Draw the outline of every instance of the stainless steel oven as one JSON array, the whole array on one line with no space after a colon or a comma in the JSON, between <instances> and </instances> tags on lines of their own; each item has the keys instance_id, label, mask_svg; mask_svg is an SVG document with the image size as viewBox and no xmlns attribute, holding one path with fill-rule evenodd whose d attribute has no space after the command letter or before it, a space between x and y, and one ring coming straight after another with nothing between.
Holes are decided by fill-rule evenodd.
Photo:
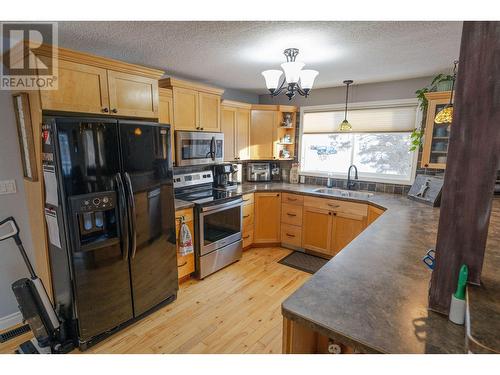
<instances>
[{"instance_id":1,"label":"stainless steel oven","mask_svg":"<svg viewBox=\"0 0 500 375\"><path fill-rule=\"evenodd\" d=\"M217 163L223 161L224 137L224 133L197 132L184 131L175 131L176 155L176 160L177 166L185 166L207 164Z\"/></svg>"},{"instance_id":2,"label":"stainless steel oven","mask_svg":"<svg viewBox=\"0 0 500 375\"><path fill-rule=\"evenodd\" d=\"M241 258L242 252L242 197L213 205L202 205L198 207L197 227L198 241L198 263L197 261L198 277L203 278L212 273Z\"/></svg>"}]
</instances>

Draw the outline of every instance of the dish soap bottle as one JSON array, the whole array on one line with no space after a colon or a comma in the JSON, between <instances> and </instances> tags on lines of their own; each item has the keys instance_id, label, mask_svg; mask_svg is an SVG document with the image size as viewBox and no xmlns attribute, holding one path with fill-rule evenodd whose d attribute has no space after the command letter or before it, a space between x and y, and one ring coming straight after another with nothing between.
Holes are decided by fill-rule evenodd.
<instances>
[{"instance_id":1,"label":"dish soap bottle","mask_svg":"<svg viewBox=\"0 0 500 375\"><path fill-rule=\"evenodd\" d=\"M468 277L468 267L464 264L460 269L456 292L452 296L450 305L449 320L454 323L459 325L463 325L465 321L465 312L466 308L465 301L465 290Z\"/></svg>"}]
</instances>

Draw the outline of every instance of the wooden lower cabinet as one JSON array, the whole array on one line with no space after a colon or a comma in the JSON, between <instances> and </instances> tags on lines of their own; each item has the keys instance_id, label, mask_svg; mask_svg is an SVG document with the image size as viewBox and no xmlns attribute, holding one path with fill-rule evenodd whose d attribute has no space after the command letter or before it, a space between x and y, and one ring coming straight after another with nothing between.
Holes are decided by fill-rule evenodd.
<instances>
[{"instance_id":1,"label":"wooden lower cabinet","mask_svg":"<svg viewBox=\"0 0 500 375\"><path fill-rule=\"evenodd\" d=\"M335 255L346 246L366 228L366 217L358 215L341 213L334 212L331 246L330 255L334 256Z\"/></svg>"},{"instance_id":2,"label":"wooden lower cabinet","mask_svg":"<svg viewBox=\"0 0 500 375\"><path fill-rule=\"evenodd\" d=\"M303 219L302 248L328 255L332 254L332 244L333 215L332 211L316 207L304 206L303 211Z\"/></svg>"},{"instance_id":3,"label":"wooden lower cabinet","mask_svg":"<svg viewBox=\"0 0 500 375\"><path fill-rule=\"evenodd\" d=\"M384 210L380 208L369 205L368 208L367 221L367 225L369 225L375 221L379 217L384 213Z\"/></svg>"},{"instance_id":4,"label":"wooden lower cabinet","mask_svg":"<svg viewBox=\"0 0 500 375\"><path fill-rule=\"evenodd\" d=\"M242 220L242 244L243 248L247 248L254 243L254 211L255 207L254 202L254 193L243 195Z\"/></svg>"},{"instance_id":5,"label":"wooden lower cabinet","mask_svg":"<svg viewBox=\"0 0 500 375\"><path fill-rule=\"evenodd\" d=\"M280 223L281 225L281 193L277 192L257 192L254 196L255 203L254 234L254 243L279 243L281 238Z\"/></svg>"},{"instance_id":6,"label":"wooden lower cabinet","mask_svg":"<svg viewBox=\"0 0 500 375\"><path fill-rule=\"evenodd\" d=\"M195 270L195 264L194 253L189 254L181 257L178 250L177 252L178 279L181 279L192 274ZM180 226L183 219L189 228L193 237L194 242L194 224L193 209L189 207L189 209L176 210L176 241L179 245ZM179 249L177 244L177 250Z\"/></svg>"}]
</instances>

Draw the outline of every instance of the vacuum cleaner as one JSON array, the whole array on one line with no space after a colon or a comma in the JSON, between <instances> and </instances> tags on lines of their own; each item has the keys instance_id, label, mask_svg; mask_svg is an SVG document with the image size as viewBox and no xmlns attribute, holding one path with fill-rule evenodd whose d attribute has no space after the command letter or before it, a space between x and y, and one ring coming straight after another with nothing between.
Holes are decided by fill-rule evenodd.
<instances>
[{"instance_id":1,"label":"vacuum cleaner","mask_svg":"<svg viewBox=\"0 0 500 375\"><path fill-rule=\"evenodd\" d=\"M28 324L34 336L34 338L21 344L17 351L20 354L49 354L66 353L70 351L74 348L73 342L67 339L63 322L59 318L51 303L43 284L36 274L29 260L19 235L19 229L15 220L12 216L0 221L0 242L13 238L21 254L30 274L30 278L23 278L16 281L12 284L12 289L16 298L20 312L22 313L23 321Z\"/></svg>"}]
</instances>

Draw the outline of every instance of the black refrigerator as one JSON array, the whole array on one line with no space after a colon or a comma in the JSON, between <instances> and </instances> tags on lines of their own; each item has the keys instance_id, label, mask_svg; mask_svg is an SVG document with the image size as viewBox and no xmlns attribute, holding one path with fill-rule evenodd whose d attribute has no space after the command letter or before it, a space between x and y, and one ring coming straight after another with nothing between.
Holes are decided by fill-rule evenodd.
<instances>
[{"instance_id":1,"label":"black refrigerator","mask_svg":"<svg viewBox=\"0 0 500 375\"><path fill-rule=\"evenodd\" d=\"M46 193L45 214L49 238L49 250L54 298L59 313L66 321L66 326L82 350L157 307L175 300L178 288L176 250L175 217L170 136L170 126L156 123L126 120L44 116L42 129L43 169Z\"/></svg>"}]
</instances>

